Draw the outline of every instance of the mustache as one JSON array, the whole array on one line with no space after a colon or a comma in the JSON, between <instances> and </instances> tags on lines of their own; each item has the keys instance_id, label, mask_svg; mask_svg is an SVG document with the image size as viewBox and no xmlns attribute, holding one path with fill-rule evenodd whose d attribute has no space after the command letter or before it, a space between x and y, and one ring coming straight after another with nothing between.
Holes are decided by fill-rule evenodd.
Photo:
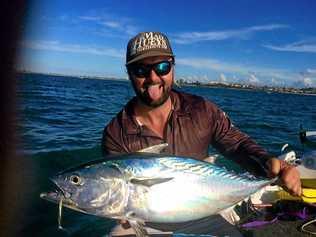
<instances>
[{"instance_id":1,"label":"mustache","mask_svg":"<svg viewBox=\"0 0 316 237\"><path fill-rule=\"evenodd\" d=\"M157 83L145 82L143 85L143 87L147 89L148 87L157 85L164 86L165 86L166 83L163 81Z\"/></svg>"}]
</instances>

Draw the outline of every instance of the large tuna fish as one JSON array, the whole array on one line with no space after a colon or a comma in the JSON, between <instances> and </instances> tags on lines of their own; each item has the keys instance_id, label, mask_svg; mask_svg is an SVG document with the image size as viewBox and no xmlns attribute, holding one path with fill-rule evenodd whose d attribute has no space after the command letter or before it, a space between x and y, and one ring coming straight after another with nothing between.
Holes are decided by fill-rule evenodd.
<instances>
[{"instance_id":1,"label":"large tuna fish","mask_svg":"<svg viewBox=\"0 0 316 237\"><path fill-rule=\"evenodd\" d=\"M41 194L42 198L59 203L74 210L98 216L111 218L128 220L138 236L143 236L147 234L143 227L145 222L170 223L176 223L194 220L215 214L239 202L273 181L271 180L260 180L248 175L238 175L206 162L187 158L145 153L136 153L113 157L109 160L100 160L82 165L65 171L55 176L52 180L58 187L59 191Z\"/></svg>"}]
</instances>

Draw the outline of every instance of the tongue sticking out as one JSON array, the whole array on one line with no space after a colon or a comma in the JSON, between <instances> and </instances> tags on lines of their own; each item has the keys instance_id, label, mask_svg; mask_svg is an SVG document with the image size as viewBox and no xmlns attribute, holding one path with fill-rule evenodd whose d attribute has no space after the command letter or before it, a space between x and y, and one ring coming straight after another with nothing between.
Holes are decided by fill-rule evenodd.
<instances>
[{"instance_id":1,"label":"tongue sticking out","mask_svg":"<svg viewBox=\"0 0 316 237\"><path fill-rule=\"evenodd\" d=\"M158 85L153 85L155 86L149 86L147 90L150 98L153 100L157 100L160 99L160 98L162 94L163 90L162 86Z\"/></svg>"}]
</instances>

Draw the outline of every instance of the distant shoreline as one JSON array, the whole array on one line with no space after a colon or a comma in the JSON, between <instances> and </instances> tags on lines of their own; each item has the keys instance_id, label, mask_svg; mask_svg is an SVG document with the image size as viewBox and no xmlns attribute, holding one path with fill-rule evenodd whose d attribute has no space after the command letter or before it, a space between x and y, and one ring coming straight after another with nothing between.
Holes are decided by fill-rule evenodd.
<instances>
[{"instance_id":1,"label":"distant shoreline","mask_svg":"<svg viewBox=\"0 0 316 237\"><path fill-rule=\"evenodd\" d=\"M250 91L259 91L269 93L275 93L290 94L301 95L316 96L316 88L300 88L282 87L260 86L251 85L234 83L228 83L212 82L208 83L194 82L188 82L181 80L176 80L176 85L181 86L199 87L216 88L230 89ZM43 75L47 76L70 77L81 79L89 79L108 80L112 80L127 81L126 79L122 78L109 77L93 76L66 75L55 73L46 73L26 71L17 71L17 73L26 74Z\"/></svg>"},{"instance_id":2,"label":"distant shoreline","mask_svg":"<svg viewBox=\"0 0 316 237\"><path fill-rule=\"evenodd\" d=\"M301 88L281 87L259 86L230 83L199 83L201 82L195 83L191 83L185 82L179 83L179 80L177 83L179 87L184 86L201 87L214 88L218 88L231 89L249 91L259 91L269 93L279 93L286 94L305 95L309 95L316 96L316 88Z\"/></svg>"}]
</instances>

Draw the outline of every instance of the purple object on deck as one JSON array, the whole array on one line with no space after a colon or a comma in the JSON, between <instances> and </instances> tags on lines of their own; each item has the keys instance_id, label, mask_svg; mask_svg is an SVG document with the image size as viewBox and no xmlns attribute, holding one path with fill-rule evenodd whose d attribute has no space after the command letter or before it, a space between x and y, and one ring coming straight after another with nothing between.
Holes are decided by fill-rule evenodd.
<instances>
[{"instance_id":1,"label":"purple object on deck","mask_svg":"<svg viewBox=\"0 0 316 237\"><path fill-rule=\"evenodd\" d=\"M285 216L290 216L297 217L303 220L305 220L309 218L311 216L307 214L307 208L305 207L304 206L303 210L295 212L289 212L279 213L276 217L269 221L254 221L250 222L240 225L243 228L256 228L261 227L266 225L275 223L280 217Z\"/></svg>"}]
</instances>

